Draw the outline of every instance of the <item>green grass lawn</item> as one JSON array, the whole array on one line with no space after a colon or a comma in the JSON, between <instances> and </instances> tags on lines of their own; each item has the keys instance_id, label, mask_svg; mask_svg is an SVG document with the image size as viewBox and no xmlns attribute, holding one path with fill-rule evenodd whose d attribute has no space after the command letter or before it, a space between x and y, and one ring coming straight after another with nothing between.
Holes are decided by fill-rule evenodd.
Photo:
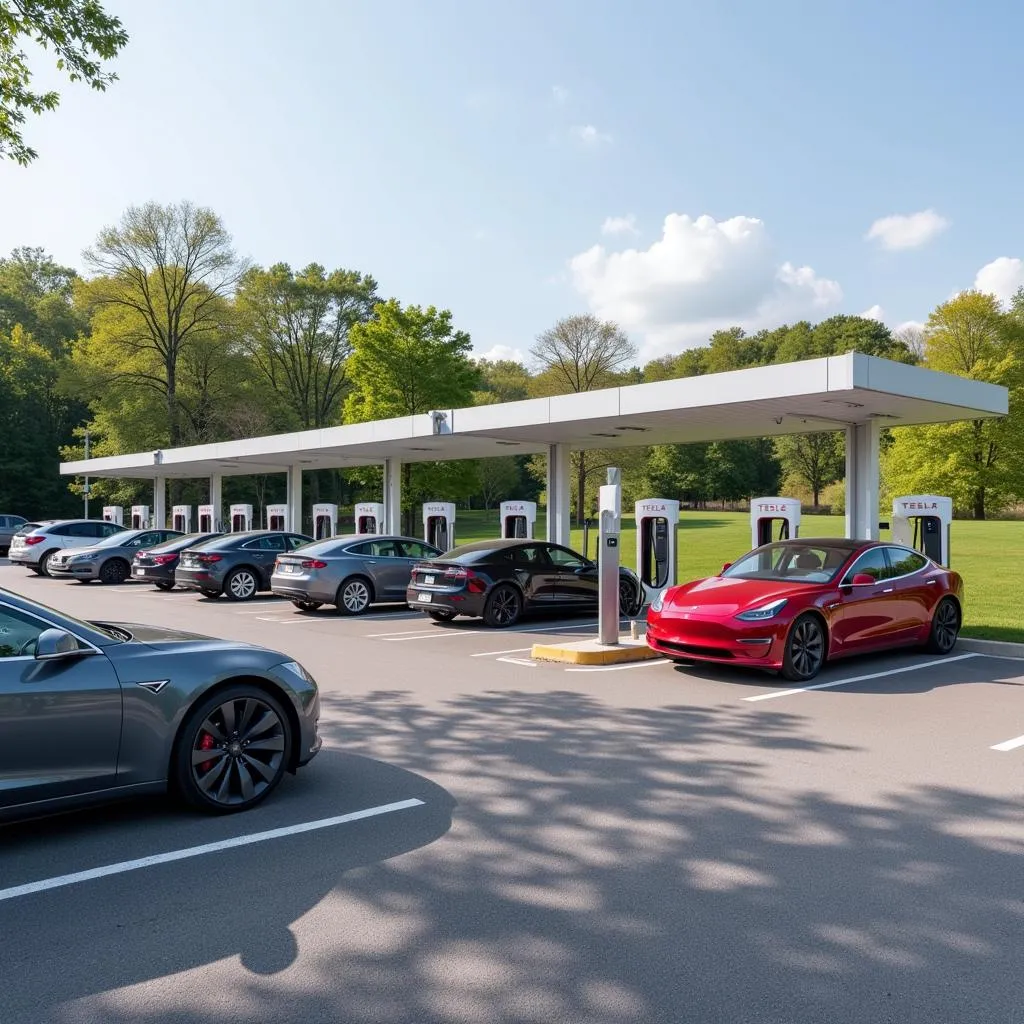
<instances>
[{"instance_id":1,"label":"green grass lawn","mask_svg":"<svg viewBox=\"0 0 1024 1024\"><path fill-rule=\"evenodd\" d=\"M1020 568L1024 567L1024 521L956 521L952 527L951 550L952 567L964 577L966 597L964 636L1024 642L1024 610L1021 606ZM711 575L751 547L749 518L745 513L707 512L683 512L679 535L679 581ZM461 544L498 536L498 511L487 512L459 510L456 523L457 542ZM842 516L803 516L801 537L843 536L846 524ZM632 518L623 518L621 558L624 564L636 568L635 531ZM572 530L572 546L583 551L583 530ZM544 538L543 511L539 509L536 536ZM596 540L591 533L589 555L594 556Z\"/></svg>"}]
</instances>

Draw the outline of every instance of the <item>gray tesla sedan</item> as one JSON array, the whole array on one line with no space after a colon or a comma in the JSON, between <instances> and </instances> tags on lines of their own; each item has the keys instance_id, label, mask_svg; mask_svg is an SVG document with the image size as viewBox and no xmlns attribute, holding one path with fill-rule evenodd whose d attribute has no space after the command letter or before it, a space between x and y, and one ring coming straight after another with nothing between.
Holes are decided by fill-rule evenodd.
<instances>
[{"instance_id":1,"label":"gray tesla sedan","mask_svg":"<svg viewBox=\"0 0 1024 1024\"><path fill-rule=\"evenodd\" d=\"M0 818L64 809L70 805L171 790L202 810L218 813L246 810L267 797L285 775L308 763L320 749L318 687L307 671L289 657L263 648L143 625L81 621L0 589Z\"/></svg>"},{"instance_id":2,"label":"gray tesla sedan","mask_svg":"<svg viewBox=\"0 0 1024 1024\"><path fill-rule=\"evenodd\" d=\"M98 580L105 584L121 584L130 578L132 561L137 553L180 536L180 531L165 529L148 529L120 531L90 546L58 550L49 561L49 572L52 577L87 581Z\"/></svg>"},{"instance_id":3,"label":"gray tesla sedan","mask_svg":"<svg viewBox=\"0 0 1024 1024\"><path fill-rule=\"evenodd\" d=\"M271 579L271 592L291 599L295 606L303 610L315 610L325 604L334 605L340 614L356 615L366 611L373 603L404 602L412 568L419 561L440 556L439 549L420 540L398 536L357 535L327 539L306 545L296 551L278 556Z\"/></svg>"}]
</instances>

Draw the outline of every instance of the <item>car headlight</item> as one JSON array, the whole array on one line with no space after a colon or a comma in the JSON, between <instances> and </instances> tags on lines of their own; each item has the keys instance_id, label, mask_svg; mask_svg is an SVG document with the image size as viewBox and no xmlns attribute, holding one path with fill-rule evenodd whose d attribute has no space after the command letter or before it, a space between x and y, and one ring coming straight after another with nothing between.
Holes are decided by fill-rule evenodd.
<instances>
[{"instance_id":1,"label":"car headlight","mask_svg":"<svg viewBox=\"0 0 1024 1024\"><path fill-rule=\"evenodd\" d=\"M280 668L298 677L304 682L315 686L316 684L311 674L298 662L292 661L281 664Z\"/></svg>"},{"instance_id":2,"label":"car headlight","mask_svg":"<svg viewBox=\"0 0 1024 1024\"><path fill-rule=\"evenodd\" d=\"M737 614L735 618L746 621L759 621L769 619L773 617L779 613L787 603L787 599L783 598L766 605Z\"/></svg>"},{"instance_id":3,"label":"car headlight","mask_svg":"<svg viewBox=\"0 0 1024 1024\"><path fill-rule=\"evenodd\" d=\"M68 561L75 564L80 564L92 561L93 556L89 555L72 555Z\"/></svg>"},{"instance_id":4,"label":"car headlight","mask_svg":"<svg viewBox=\"0 0 1024 1024\"><path fill-rule=\"evenodd\" d=\"M649 606L650 611L660 612L663 607L665 594L665 590L659 590L655 595Z\"/></svg>"}]
</instances>

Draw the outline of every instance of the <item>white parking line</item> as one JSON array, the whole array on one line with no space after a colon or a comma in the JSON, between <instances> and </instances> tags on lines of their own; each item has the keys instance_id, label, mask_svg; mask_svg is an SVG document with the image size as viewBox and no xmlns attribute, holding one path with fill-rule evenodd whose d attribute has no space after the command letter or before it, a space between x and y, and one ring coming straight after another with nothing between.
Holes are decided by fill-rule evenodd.
<instances>
[{"instance_id":1,"label":"white parking line","mask_svg":"<svg viewBox=\"0 0 1024 1024\"><path fill-rule=\"evenodd\" d=\"M257 620L281 624L291 625L300 624L306 620L299 617L293 617L285 619L276 618L272 618L268 616L258 616Z\"/></svg>"},{"instance_id":2,"label":"white parking line","mask_svg":"<svg viewBox=\"0 0 1024 1024\"><path fill-rule=\"evenodd\" d=\"M433 635L438 632L437 628L425 630L408 630L392 631L384 633L365 634L365 638L383 638L403 636L416 636Z\"/></svg>"},{"instance_id":3,"label":"white parking line","mask_svg":"<svg viewBox=\"0 0 1024 1024\"><path fill-rule=\"evenodd\" d=\"M385 642L404 642L449 637L458 637L475 635L481 632L480 630L467 630L462 629L455 631L448 631L442 630L427 634L419 634L402 636L398 636L385 638Z\"/></svg>"},{"instance_id":4,"label":"white parking line","mask_svg":"<svg viewBox=\"0 0 1024 1024\"><path fill-rule=\"evenodd\" d=\"M537 668L537 663L528 659L524 659L504 657L495 658L496 661L519 665L533 668Z\"/></svg>"},{"instance_id":5,"label":"white parking line","mask_svg":"<svg viewBox=\"0 0 1024 1024\"><path fill-rule=\"evenodd\" d=\"M662 665L668 663L668 659L658 658L660 659L650 659L632 663L615 665L574 667L566 668L565 671L570 672L599 672L622 671L657 665Z\"/></svg>"},{"instance_id":6,"label":"white parking line","mask_svg":"<svg viewBox=\"0 0 1024 1024\"><path fill-rule=\"evenodd\" d=\"M424 805L424 800L412 798L337 816L236 837L221 841L149 856L55 877L0 890L0 901L8 900L104 877L262 842L326 828Z\"/></svg>"},{"instance_id":7,"label":"white parking line","mask_svg":"<svg viewBox=\"0 0 1024 1024\"><path fill-rule=\"evenodd\" d=\"M475 658L484 657L489 657L523 652L532 650L532 646L522 648L493 651L474 653L469 656Z\"/></svg>"},{"instance_id":8,"label":"white parking line","mask_svg":"<svg viewBox=\"0 0 1024 1024\"><path fill-rule=\"evenodd\" d=\"M930 661L874 673L851 677L795 688L771 692L743 698L746 702L755 702L787 696L815 690L830 688L876 679L929 668L934 668L960 661L982 656L973 652L957 656L934 659Z\"/></svg>"},{"instance_id":9,"label":"white parking line","mask_svg":"<svg viewBox=\"0 0 1024 1024\"><path fill-rule=\"evenodd\" d=\"M990 749L1003 752L1011 751L1020 747L1024 746L1024 735L1005 741L992 746Z\"/></svg>"}]
</instances>

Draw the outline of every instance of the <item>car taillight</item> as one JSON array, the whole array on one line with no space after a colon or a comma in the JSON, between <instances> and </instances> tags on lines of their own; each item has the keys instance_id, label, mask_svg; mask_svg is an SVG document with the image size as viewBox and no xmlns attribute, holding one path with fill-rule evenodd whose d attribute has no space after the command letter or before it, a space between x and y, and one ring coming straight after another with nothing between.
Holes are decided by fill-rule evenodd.
<instances>
[{"instance_id":1,"label":"car taillight","mask_svg":"<svg viewBox=\"0 0 1024 1024\"><path fill-rule=\"evenodd\" d=\"M29 536L24 538L24 543L28 545L33 545L41 543L45 538L42 536Z\"/></svg>"},{"instance_id":2,"label":"car taillight","mask_svg":"<svg viewBox=\"0 0 1024 1024\"><path fill-rule=\"evenodd\" d=\"M451 567L446 570L445 574L446 578L453 579L467 579L473 576L473 573L468 569L461 567Z\"/></svg>"},{"instance_id":3,"label":"car taillight","mask_svg":"<svg viewBox=\"0 0 1024 1024\"><path fill-rule=\"evenodd\" d=\"M155 564L161 565L173 562L177 556L174 554L160 554L151 556Z\"/></svg>"},{"instance_id":4,"label":"car taillight","mask_svg":"<svg viewBox=\"0 0 1024 1024\"><path fill-rule=\"evenodd\" d=\"M302 568L307 569L321 569L327 567L327 563L321 560L305 560L300 563Z\"/></svg>"},{"instance_id":5,"label":"car taillight","mask_svg":"<svg viewBox=\"0 0 1024 1024\"><path fill-rule=\"evenodd\" d=\"M451 567L444 573L446 580L458 580L465 581L466 588L469 592L478 594L483 593L486 589L486 582L471 570L461 567Z\"/></svg>"},{"instance_id":6,"label":"car taillight","mask_svg":"<svg viewBox=\"0 0 1024 1024\"><path fill-rule=\"evenodd\" d=\"M198 561L203 564L208 564L220 561L223 557L218 554L199 554L195 556Z\"/></svg>"}]
</instances>

